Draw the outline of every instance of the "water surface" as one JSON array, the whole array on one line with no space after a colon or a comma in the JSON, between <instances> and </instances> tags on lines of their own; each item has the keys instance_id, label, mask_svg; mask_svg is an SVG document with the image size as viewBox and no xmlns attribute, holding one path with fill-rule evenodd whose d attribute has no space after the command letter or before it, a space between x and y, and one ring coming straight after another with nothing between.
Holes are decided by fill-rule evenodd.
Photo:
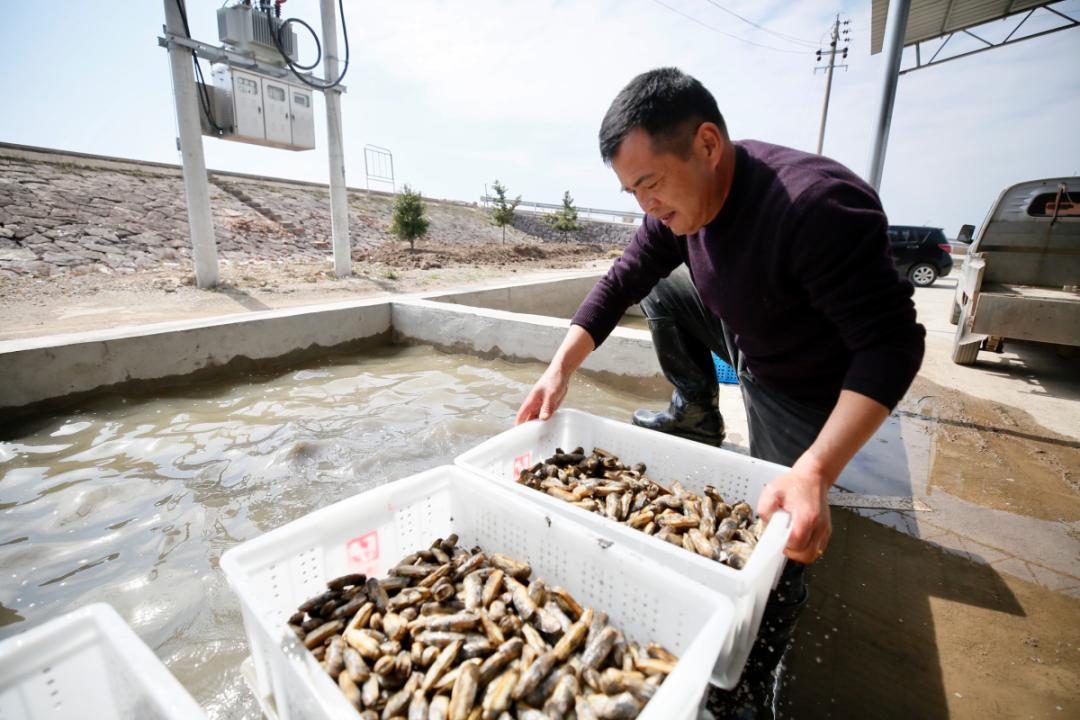
<instances>
[{"instance_id":1,"label":"water surface","mask_svg":"<svg viewBox=\"0 0 1080 720\"><path fill-rule=\"evenodd\" d=\"M443 463L511 425L519 403L545 366L538 363L514 363L441 353L428 347L384 347L364 354L338 357L291 370L169 389L153 396L112 395L89 402L76 411L35 420L0 439L0 566L5 574L0 595L0 639L96 600L111 603L213 717L255 716L258 711L237 670L247 651L239 607L218 566L222 553L235 545L350 495ZM624 421L644 399L578 375L566 404Z\"/></svg>"}]
</instances>

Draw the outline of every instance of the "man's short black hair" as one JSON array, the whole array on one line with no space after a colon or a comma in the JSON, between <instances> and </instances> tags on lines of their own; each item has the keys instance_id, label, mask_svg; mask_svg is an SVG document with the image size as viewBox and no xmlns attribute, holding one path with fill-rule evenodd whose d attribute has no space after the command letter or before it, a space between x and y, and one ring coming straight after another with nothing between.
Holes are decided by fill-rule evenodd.
<instances>
[{"instance_id":1,"label":"man's short black hair","mask_svg":"<svg viewBox=\"0 0 1080 720\"><path fill-rule=\"evenodd\" d=\"M627 134L639 127L650 133L655 151L672 153L684 158L689 157L693 136L703 122L711 122L717 125L726 137L727 132L725 122L713 96L699 81L675 68L654 69L637 76L621 90L610 106L602 122L599 137L601 155L605 163L610 164Z\"/></svg>"}]
</instances>

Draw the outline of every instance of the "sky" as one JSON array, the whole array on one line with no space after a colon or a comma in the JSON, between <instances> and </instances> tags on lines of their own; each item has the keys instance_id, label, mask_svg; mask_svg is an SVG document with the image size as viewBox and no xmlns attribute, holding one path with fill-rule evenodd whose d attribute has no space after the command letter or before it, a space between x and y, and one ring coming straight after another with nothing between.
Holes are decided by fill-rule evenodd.
<instances>
[{"instance_id":1,"label":"sky","mask_svg":"<svg viewBox=\"0 0 1080 720\"><path fill-rule=\"evenodd\" d=\"M882 55L870 56L870 1L833 0L385 0L378 2L345 1L351 55L342 104L347 184L364 187L363 145L384 146L393 152L396 179L434 197L476 201L495 178L528 201L559 202L568 189L579 206L635 211L638 207L598 156L597 130L610 101L634 75L658 66L676 66L700 79L715 95L734 139L749 138L815 151L826 81L813 50L827 45L828 29L837 13L850 20L851 46L846 63L834 76L824 152L865 177L882 75ZM891 223L939 225L952 237L963 223L979 224L1002 189L1021 180L1080 174L1080 72L1080 27L901 76L880 194ZM0 51L4 64L0 141L129 158L179 163L168 54L156 44L164 18L163 2L68 2L10 3L0 28ZM325 182L328 176L325 113L316 98L316 150L296 152L203 138L208 168ZM216 0L186 0L195 38L216 44ZM289 0L285 13L320 27L317 0ZM1004 37L1014 25L1004 20L980 31L988 40ZM1054 25L1043 10L1027 22L1031 31ZM1066 0L1055 7L1080 19L1080 0ZM976 40L959 36L946 49L978 48ZM300 29L301 57L309 59L315 50ZM723 11L725 7L767 29L763 31Z\"/></svg>"}]
</instances>

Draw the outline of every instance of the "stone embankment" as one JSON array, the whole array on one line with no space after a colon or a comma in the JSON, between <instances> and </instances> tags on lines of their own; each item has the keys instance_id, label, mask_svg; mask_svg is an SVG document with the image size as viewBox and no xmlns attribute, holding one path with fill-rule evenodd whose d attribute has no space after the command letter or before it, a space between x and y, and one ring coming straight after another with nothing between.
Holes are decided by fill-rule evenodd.
<instances>
[{"instance_id":1,"label":"stone embankment","mask_svg":"<svg viewBox=\"0 0 1080 720\"><path fill-rule=\"evenodd\" d=\"M536 214L517 212L514 218L513 227L526 234L551 242L573 242L606 245L626 245L638 228L638 224L619 224L584 221L579 220L580 229L572 232L562 232L551 226L548 216Z\"/></svg>"},{"instance_id":2,"label":"stone embankment","mask_svg":"<svg viewBox=\"0 0 1080 720\"><path fill-rule=\"evenodd\" d=\"M143 269L190 265L190 243L182 177L177 167L0 145L0 278L105 272L131 273ZM330 206L326 187L315 184L211 172L210 196L218 250L221 259L238 263L273 260L325 260L331 252ZM427 200L430 240L452 244L501 243L501 232L482 209L467 203ZM393 197L383 193L349 190L350 235L354 254L368 252L393 239L388 231ZM564 242L626 244L634 229L599 223L584 223L582 231L566 234L554 231L540 218L519 213L514 224L514 242Z\"/></svg>"}]
</instances>

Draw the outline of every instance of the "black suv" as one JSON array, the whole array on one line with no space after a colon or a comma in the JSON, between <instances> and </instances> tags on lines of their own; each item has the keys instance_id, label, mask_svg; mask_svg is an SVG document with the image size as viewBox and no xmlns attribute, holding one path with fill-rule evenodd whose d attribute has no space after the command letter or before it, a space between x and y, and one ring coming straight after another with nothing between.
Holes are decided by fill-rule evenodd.
<instances>
[{"instance_id":1,"label":"black suv","mask_svg":"<svg viewBox=\"0 0 1080 720\"><path fill-rule=\"evenodd\" d=\"M947 276L952 268L951 248L941 228L914 226L889 226L888 232L891 251L898 272L918 287L926 287L932 285L938 277Z\"/></svg>"}]
</instances>

